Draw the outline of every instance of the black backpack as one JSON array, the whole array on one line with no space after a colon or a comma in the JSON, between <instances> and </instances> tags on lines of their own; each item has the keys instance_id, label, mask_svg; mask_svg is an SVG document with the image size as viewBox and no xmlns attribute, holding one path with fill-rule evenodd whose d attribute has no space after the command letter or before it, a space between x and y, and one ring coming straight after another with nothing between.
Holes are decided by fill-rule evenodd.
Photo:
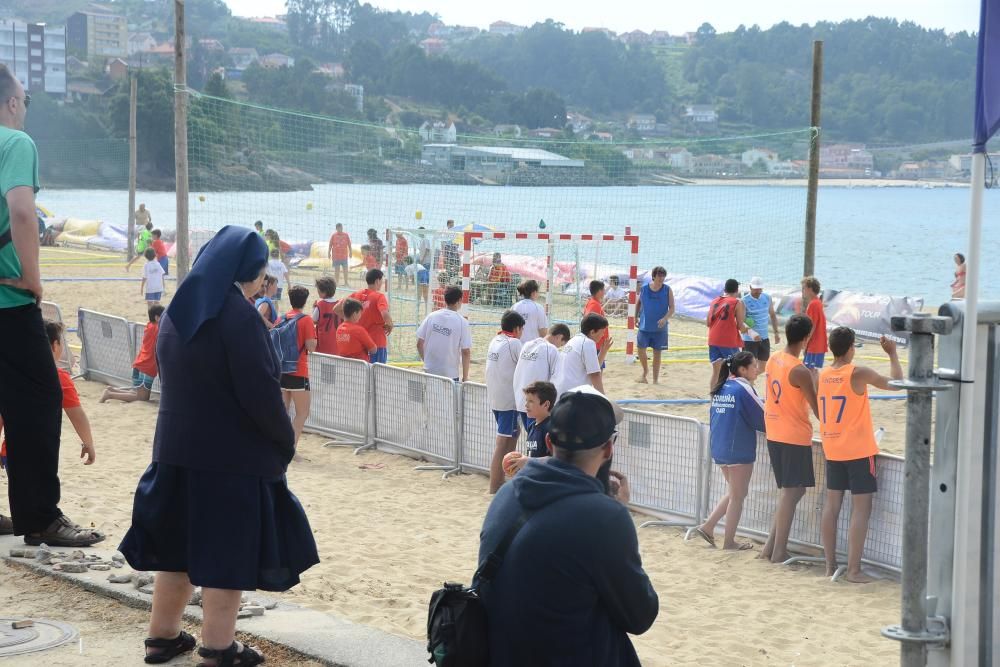
<instances>
[{"instance_id":1,"label":"black backpack","mask_svg":"<svg viewBox=\"0 0 1000 667\"><path fill-rule=\"evenodd\" d=\"M427 649L430 654L428 662L440 667L489 667L489 648L487 615L483 601L478 592L481 585L490 582L497 574L507 550L529 517L523 512L508 531L503 540L489 556L473 577L473 585L470 589L458 583L445 583L444 587L434 592L430 600L427 631L428 639Z\"/></svg>"}]
</instances>

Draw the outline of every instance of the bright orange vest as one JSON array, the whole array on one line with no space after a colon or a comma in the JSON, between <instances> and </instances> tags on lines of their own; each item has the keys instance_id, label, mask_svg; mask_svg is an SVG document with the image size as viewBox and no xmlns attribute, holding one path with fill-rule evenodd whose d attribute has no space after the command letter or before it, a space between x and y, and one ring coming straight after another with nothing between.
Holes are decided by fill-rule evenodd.
<instances>
[{"instance_id":1,"label":"bright orange vest","mask_svg":"<svg viewBox=\"0 0 1000 667\"><path fill-rule=\"evenodd\" d=\"M876 455L879 451L874 436L867 385L863 394L857 395L850 384L855 365L848 364L838 368L826 367L820 370L817 397L820 419L820 428L825 457L833 461L848 461Z\"/></svg>"},{"instance_id":2,"label":"bright orange vest","mask_svg":"<svg viewBox=\"0 0 1000 667\"><path fill-rule=\"evenodd\" d=\"M765 417L766 435L768 440L787 444L811 446L813 431L808 415L809 406L801 389L792 385L789 380L790 373L798 366L802 365L802 360L782 351L771 356L766 365L767 385L765 404Z\"/></svg>"}]
</instances>

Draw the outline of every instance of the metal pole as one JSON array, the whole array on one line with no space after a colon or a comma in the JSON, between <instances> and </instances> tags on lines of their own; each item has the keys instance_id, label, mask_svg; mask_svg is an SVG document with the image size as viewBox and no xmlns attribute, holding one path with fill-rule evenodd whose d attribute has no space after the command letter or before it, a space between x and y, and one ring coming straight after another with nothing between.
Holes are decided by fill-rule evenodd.
<instances>
[{"instance_id":1,"label":"metal pole","mask_svg":"<svg viewBox=\"0 0 1000 667\"><path fill-rule=\"evenodd\" d=\"M939 381L934 373L934 335L950 333L953 323L950 318L931 317L924 313L916 313L910 317L892 317L892 330L911 332L907 380L893 381L893 386L907 390L907 412L903 526L901 600L902 614L901 625L883 629L882 635L902 642L900 663L902 667L923 667L926 663L927 645L944 642L948 634L937 622L932 629L928 628L927 589L928 536L932 400L934 391L947 390L952 386Z\"/></svg>"},{"instance_id":2,"label":"metal pole","mask_svg":"<svg viewBox=\"0 0 1000 667\"><path fill-rule=\"evenodd\" d=\"M812 83L811 112L811 131L807 196L804 259L804 275L809 276L815 274L815 251L816 217L818 188L821 114L821 99L823 64L823 44L821 40L813 41L813 60Z\"/></svg>"},{"instance_id":3,"label":"metal pole","mask_svg":"<svg viewBox=\"0 0 1000 667\"><path fill-rule=\"evenodd\" d=\"M547 243L546 289L546 304L545 309L550 320L553 316L553 304L554 302L552 290L554 282L554 242L550 236Z\"/></svg>"},{"instance_id":4,"label":"metal pole","mask_svg":"<svg viewBox=\"0 0 1000 667\"><path fill-rule=\"evenodd\" d=\"M189 250L190 244L188 225L188 207L189 203L187 113L185 21L184 16L184 0L174 0L175 24L175 42L174 46L175 62L174 135L175 164L176 218L176 260L178 281L184 280L190 266Z\"/></svg>"},{"instance_id":5,"label":"metal pole","mask_svg":"<svg viewBox=\"0 0 1000 667\"><path fill-rule=\"evenodd\" d=\"M135 210L137 163L136 130L137 100L137 76L129 69L130 87L129 143L129 180L128 223L128 236L127 257L130 262L135 256Z\"/></svg>"}]
</instances>

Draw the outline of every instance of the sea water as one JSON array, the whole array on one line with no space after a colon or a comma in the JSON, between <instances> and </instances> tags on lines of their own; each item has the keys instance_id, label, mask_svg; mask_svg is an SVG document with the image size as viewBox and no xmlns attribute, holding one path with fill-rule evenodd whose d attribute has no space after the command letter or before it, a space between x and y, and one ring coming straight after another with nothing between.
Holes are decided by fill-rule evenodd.
<instances>
[{"instance_id":1,"label":"sea water","mask_svg":"<svg viewBox=\"0 0 1000 667\"><path fill-rule=\"evenodd\" d=\"M338 221L359 244L367 228L416 228L442 230L446 219L455 219L459 228L472 222L501 230L537 232L543 219L548 233L623 233L626 227L640 237L639 264L644 268L662 264L672 272L747 280L757 274L770 284L795 284L802 271L805 206L805 188L796 186L710 185L676 187L526 188L467 186L327 184L308 192L267 193L245 192L192 193L189 204L191 229L217 229L226 224L251 225L258 218L288 241L326 240ZM949 299L955 251L966 253L970 195L968 188L872 187L821 187L818 198L816 272L825 287L925 298L928 307ZM42 190L38 200L56 216L100 220L124 227L127 220L127 192L106 190ZM993 279L1000 269L999 192L986 191L981 276L985 298L1000 298L1000 288ZM175 225L175 194L167 192L139 192L136 198L152 212L154 226L170 229ZM626 244L604 243L598 251L581 252L581 262L626 265L629 260ZM507 243L502 250L518 254L538 254L538 248ZM560 259L571 259L570 244L559 245Z\"/></svg>"}]
</instances>

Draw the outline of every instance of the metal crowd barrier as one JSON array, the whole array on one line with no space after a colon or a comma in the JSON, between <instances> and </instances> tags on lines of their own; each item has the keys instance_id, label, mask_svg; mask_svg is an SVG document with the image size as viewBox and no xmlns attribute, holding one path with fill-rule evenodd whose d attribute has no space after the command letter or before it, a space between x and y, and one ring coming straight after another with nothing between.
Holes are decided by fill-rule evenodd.
<instances>
[{"instance_id":1,"label":"metal crowd barrier","mask_svg":"<svg viewBox=\"0 0 1000 667\"><path fill-rule=\"evenodd\" d=\"M132 348L137 355L141 347L145 331L146 325L132 321L130 325ZM158 372L152 386L151 395L159 395L161 390L160 382Z\"/></svg>"},{"instance_id":2,"label":"metal crowd barrier","mask_svg":"<svg viewBox=\"0 0 1000 667\"><path fill-rule=\"evenodd\" d=\"M128 322L124 318L112 316L81 308L78 312L78 335L82 344L80 363L83 376L88 380L94 380L114 385L131 384L133 359L132 338Z\"/></svg>"},{"instance_id":3,"label":"metal crowd barrier","mask_svg":"<svg viewBox=\"0 0 1000 667\"><path fill-rule=\"evenodd\" d=\"M496 440L496 425L489 408L486 385L466 382L461 384L461 440L459 466L462 472L470 471L488 474Z\"/></svg>"},{"instance_id":4,"label":"metal crowd barrier","mask_svg":"<svg viewBox=\"0 0 1000 667\"><path fill-rule=\"evenodd\" d=\"M901 548L903 460L896 456L880 454L877 459L878 492L875 496L863 558L863 562L889 571L900 572L902 560ZM768 537L778 500L778 492L775 485L764 434L758 434L757 455L738 533L763 538ZM815 441L812 448L816 485L808 490L798 505L789 538L789 544L822 550L821 521L826 494L825 463L821 445ZM704 515L709 514L726 491L725 481L719 469L708 457L706 461L706 471ZM851 500L849 491L845 496L838 523L838 554L846 556ZM822 557L794 556L785 563L823 561Z\"/></svg>"},{"instance_id":5,"label":"metal crowd barrier","mask_svg":"<svg viewBox=\"0 0 1000 667\"><path fill-rule=\"evenodd\" d=\"M707 445L706 431L701 423L694 419L626 409L614 450L613 469L620 471L628 477L631 489L631 507L652 512L665 518L641 524L663 526L676 525L687 526L699 524L703 515L701 501L703 480L702 465Z\"/></svg>"},{"instance_id":6,"label":"metal crowd barrier","mask_svg":"<svg viewBox=\"0 0 1000 667\"><path fill-rule=\"evenodd\" d=\"M362 446L369 445L369 420L371 397L371 366L365 361L324 354L314 353L309 355L309 366L311 397L310 413L305 425L305 430L333 438L344 437ZM325 444L330 445L350 444L334 440Z\"/></svg>"},{"instance_id":7,"label":"metal crowd barrier","mask_svg":"<svg viewBox=\"0 0 1000 667\"><path fill-rule=\"evenodd\" d=\"M64 329L61 339L62 341L62 354L59 361L57 362L57 366L67 371L72 375L73 365L73 356L72 351L69 347ZM43 301L40 305L43 319L54 321L64 325L64 320L62 316L60 307L56 304L51 302Z\"/></svg>"},{"instance_id":8,"label":"metal crowd barrier","mask_svg":"<svg viewBox=\"0 0 1000 667\"><path fill-rule=\"evenodd\" d=\"M445 477L459 470L461 423L461 417L458 406L459 394L455 383L450 379L380 364L371 366L373 389L371 406L374 417L373 443L431 460L432 465L417 467L423 470L445 470Z\"/></svg>"}]
</instances>

